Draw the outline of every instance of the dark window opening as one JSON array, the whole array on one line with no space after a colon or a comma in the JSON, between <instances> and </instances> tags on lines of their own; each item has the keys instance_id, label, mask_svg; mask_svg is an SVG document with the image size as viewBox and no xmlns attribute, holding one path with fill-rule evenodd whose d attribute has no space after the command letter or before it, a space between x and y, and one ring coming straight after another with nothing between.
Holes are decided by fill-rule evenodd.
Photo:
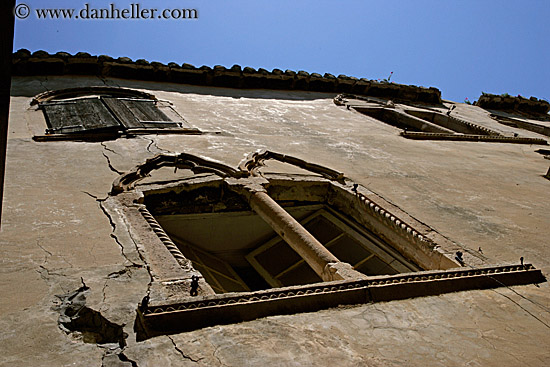
<instances>
[{"instance_id":1,"label":"dark window opening","mask_svg":"<svg viewBox=\"0 0 550 367\"><path fill-rule=\"evenodd\" d=\"M338 95L334 99L335 105L346 106L348 110L354 110L384 123L402 130L400 135L408 139L427 140L469 141L492 142L500 142L524 144L536 144L547 145L546 140L540 138L519 136L516 132L513 136L504 134L491 127L483 126L476 122L467 121L452 114L453 109L457 106L452 106L444 112L445 105L434 106L443 110L438 112L432 108L420 106L395 105L392 101L387 101L376 98L366 98L350 95ZM499 117L498 121L507 124L548 135L548 129L541 125L512 121L508 119L504 122Z\"/></svg>"},{"instance_id":2,"label":"dark window opening","mask_svg":"<svg viewBox=\"0 0 550 367\"><path fill-rule=\"evenodd\" d=\"M382 107L354 107L355 110L366 115L374 118L387 124L409 132L421 132L432 133L455 134L486 135L492 135L496 136L501 135L497 132L492 130L463 120L455 117L440 113L416 110L403 110L403 111Z\"/></svg>"},{"instance_id":3,"label":"dark window opening","mask_svg":"<svg viewBox=\"0 0 550 367\"><path fill-rule=\"evenodd\" d=\"M156 219L184 255L203 276L216 293L242 292L322 282L320 278L300 256L257 215L250 211L233 212L157 215ZM384 275L415 271L420 269L408 261L372 233L348 220L341 214L325 205L285 206L285 209L296 219L319 241L341 261L349 263L358 271L367 275Z\"/></svg>"},{"instance_id":4,"label":"dark window opening","mask_svg":"<svg viewBox=\"0 0 550 367\"><path fill-rule=\"evenodd\" d=\"M406 115L395 113L395 111L380 107L371 108L363 107L354 107L355 110L368 116L374 118L387 124L398 128L404 130L419 132L424 131L437 132L441 132L440 129L429 129L430 127L424 124L414 120L408 119Z\"/></svg>"}]
</instances>

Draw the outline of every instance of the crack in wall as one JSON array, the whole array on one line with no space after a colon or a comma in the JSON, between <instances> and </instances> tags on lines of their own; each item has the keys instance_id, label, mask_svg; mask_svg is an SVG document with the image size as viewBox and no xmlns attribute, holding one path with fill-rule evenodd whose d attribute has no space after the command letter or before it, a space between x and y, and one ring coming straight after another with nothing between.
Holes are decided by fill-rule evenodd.
<instances>
[{"instance_id":1,"label":"crack in wall","mask_svg":"<svg viewBox=\"0 0 550 367\"><path fill-rule=\"evenodd\" d=\"M148 273L150 279L148 287L147 295L149 294L149 290L151 285L153 281L153 276L150 269L149 265L146 261L142 254L139 250L139 247L129 228L130 228L129 224L125 216L123 216L122 219L127 229L128 235L132 242L136 250L138 256L144 265ZM135 266L140 268L143 266L139 265Z\"/></svg>"},{"instance_id":2,"label":"crack in wall","mask_svg":"<svg viewBox=\"0 0 550 367\"><path fill-rule=\"evenodd\" d=\"M42 246L39 239L36 240L36 245L45 252L51 257L53 256L53 254ZM46 256L45 261L46 263L46 260L48 256Z\"/></svg>"},{"instance_id":3,"label":"crack in wall","mask_svg":"<svg viewBox=\"0 0 550 367\"><path fill-rule=\"evenodd\" d=\"M128 265L123 268L123 269L113 272L109 273L105 282L102 288L102 304L106 306L106 302L107 296L106 291L109 286L109 281L114 280L124 275L126 275L130 280L132 274L131 269L134 268L143 268L143 266L139 265L137 266L133 264L132 265ZM103 309L103 306L101 307L100 308L100 313Z\"/></svg>"},{"instance_id":4,"label":"crack in wall","mask_svg":"<svg viewBox=\"0 0 550 367\"><path fill-rule=\"evenodd\" d=\"M121 361L125 362L129 362L130 363L132 367L138 367L138 366L137 362L134 361L129 359L123 352L122 350L118 355L118 357Z\"/></svg>"},{"instance_id":5,"label":"crack in wall","mask_svg":"<svg viewBox=\"0 0 550 367\"><path fill-rule=\"evenodd\" d=\"M107 199L107 197L104 199L100 199L96 196L86 191L81 191L81 192L86 194L91 197L97 201L103 201Z\"/></svg>"},{"instance_id":6,"label":"crack in wall","mask_svg":"<svg viewBox=\"0 0 550 367\"><path fill-rule=\"evenodd\" d=\"M117 155L122 156L119 153L112 149L107 147L104 142L99 143L104 147L104 149Z\"/></svg>"},{"instance_id":7,"label":"crack in wall","mask_svg":"<svg viewBox=\"0 0 550 367\"><path fill-rule=\"evenodd\" d=\"M55 276L61 276L65 277L67 275L59 273L54 273L53 270L51 270L47 268L42 265L39 265L40 269L41 269L47 273L48 277ZM38 273L41 274L40 270L37 270ZM50 279L44 278L45 280L49 280Z\"/></svg>"},{"instance_id":8,"label":"crack in wall","mask_svg":"<svg viewBox=\"0 0 550 367\"><path fill-rule=\"evenodd\" d=\"M42 265L39 265L39 269L35 270L39 275L41 279L49 285L50 289L55 286L57 286L64 292L66 292L62 284L62 282L57 281L53 281L50 279L54 276L59 277L64 277L62 278L68 277L64 274L59 273L55 273L51 270L47 268Z\"/></svg>"},{"instance_id":9,"label":"crack in wall","mask_svg":"<svg viewBox=\"0 0 550 367\"><path fill-rule=\"evenodd\" d=\"M132 264L133 265L128 265L124 267L125 268L118 271L112 272L107 275L107 277L113 279L113 278L117 278L123 275L127 275L129 278L131 275L131 269L134 268L143 268L143 266L142 265L138 265Z\"/></svg>"},{"instance_id":10,"label":"crack in wall","mask_svg":"<svg viewBox=\"0 0 550 367\"><path fill-rule=\"evenodd\" d=\"M124 348L117 348L113 350L108 348L104 353L102 360L102 367L119 367L123 366L134 367L138 367L137 362L128 358L124 353Z\"/></svg>"},{"instance_id":11,"label":"crack in wall","mask_svg":"<svg viewBox=\"0 0 550 367\"><path fill-rule=\"evenodd\" d=\"M63 287L62 282L50 279L53 277L61 277L65 278L68 276L64 274L56 272L57 270L61 271L66 268L53 269L49 269L45 266L47 262L46 263L46 258L43 264L38 265L38 269L34 269L39 275L41 279L45 282L51 287L58 286L63 292L67 292ZM68 262L62 257L63 261L64 261L68 264L71 269L74 266ZM50 251L43 250L48 253Z\"/></svg>"},{"instance_id":12,"label":"crack in wall","mask_svg":"<svg viewBox=\"0 0 550 367\"><path fill-rule=\"evenodd\" d=\"M510 297L504 294L499 292L496 290L491 290L494 292L506 298L516 305L529 315L545 326L545 327L550 329L550 325L545 322L539 318L531 312L522 306L517 302ZM506 288L510 289L509 287Z\"/></svg>"},{"instance_id":13,"label":"crack in wall","mask_svg":"<svg viewBox=\"0 0 550 367\"><path fill-rule=\"evenodd\" d=\"M102 289L102 296L103 294L102 300L102 304L105 304L106 300L106 288L108 287L108 283L107 280L104 284L104 285Z\"/></svg>"},{"instance_id":14,"label":"crack in wall","mask_svg":"<svg viewBox=\"0 0 550 367\"><path fill-rule=\"evenodd\" d=\"M50 91L50 89L45 86L44 83L48 81L48 78L46 77L44 77L44 81L39 78L37 79L40 84L46 91Z\"/></svg>"},{"instance_id":15,"label":"crack in wall","mask_svg":"<svg viewBox=\"0 0 550 367\"><path fill-rule=\"evenodd\" d=\"M149 153L156 155L159 152L166 153L173 153L173 152L159 147L154 139L145 137L139 137L145 140L149 141L149 143L146 149ZM151 149L151 146L154 146L156 148L157 152L155 152L154 153Z\"/></svg>"},{"instance_id":16,"label":"crack in wall","mask_svg":"<svg viewBox=\"0 0 550 367\"><path fill-rule=\"evenodd\" d=\"M49 258L58 257L62 259L62 261L66 263L71 268L73 268L73 266L69 261L68 262L64 256L56 254L55 255L50 251L45 248L41 243L41 238L37 238L39 239L36 239L36 244L44 253L45 251L45 256L43 262L40 266L44 267L48 264L48 260ZM36 264L35 260L31 260L32 262Z\"/></svg>"},{"instance_id":17,"label":"crack in wall","mask_svg":"<svg viewBox=\"0 0 550 367\"><path fill-rule=\"evenodd\" d=\"M220 348L219 346L213 351L212 355L218 362L221 366L227 366L227 365L223 363L219 357L218 358L217 353Z\"/></svg>"},{"instance_id":18,"label":"crack in wall","mask_svg":"<svg viewBox=\"0 0 550 367\"><path fill-rule=\"evenodd\" d=\"M141 261L143 263L149 277L146 293L142 300L138 305L138 308L146 306L150 297L151 289L153 282L153 277L150 266L146 261L142 254L139 250L139 246L130 229L131 228L125 216L122 216L122 219L127 230L128 235L133 244L137 254ZM140 334L145 333L142 329L137 316L134 325L134 332L136 336L136 341L141 341L146 339L140 339ZM126 266L127 271L130 271L131 266ZM110 273L113 275L120 276L122 273L116 274ZM141 265L137 267L142 267Z\"/></svg>"},{"instance_id":19,"label":"crack in wall","mask_svg":"<svg viewBox=\"0 0 550 367\"><path fill-rule=\"evenodd\" d=\"M188 356L180 349L179 348L173 338L169 336L167 336L168 338L172 343L175 349L183 358L191 361L196 363L205 358L200 358L196 360L189 356Z\"/></svg>"},{"instance_id":20,"label":"crack in wall","mask_svg":"<svg viewBox=\"0 0 550 367\"><path fill-rule=\"evenodd\" d=\"M134 262L127 256L124 250L124 245L120 241L118 237L115 233L116 229L116 224L111 216L106 209L103 204L106 199L100 199L96 196L86 191L82 191L82 192L95 199L99 207L102 211L109 221L112 230L109 237L113 238L120 248L122 256L130 263L132 264L132 266L139 268L143 266ZM137 251L137 246L136 249ZM139 255L139 250L138 253Z\"/></svg>"},{"instance_id":21,"label":"crack in wall","mask_svg":"<svg viewBox=\"0 0 550 367\"><path fill-rule=\"evenodd\" d=\"M104 149L102 152L102 155L106 158L108 165L108 166L111 171L116 173L120 175L124 173L118 170L113 166L109 157L105 152L105 150L108 151L110 151L116 154L119 154L114 151L106 147L106 145L102 142L100 143Z\"/></svg>"},{"instance_id":22,"label":"crack in wall","mask_svg":"<svg viewBox=\"0 0 550 367\"><path fill-rule=\"evenodd\" d=\"M129 259L124 250L124 246L123 245L120 241L117 235L115 235L116 228L116 224L113 220L111 216L104 207L103 202L98 200L99 206L108 219L112 228L112 233L111 231L110 237L114 239L115 241L119 246L120 247L122 256L129 262L134 266L139 267L141 267L141 265L136 263Z\"/></svg>"}]
</instances>

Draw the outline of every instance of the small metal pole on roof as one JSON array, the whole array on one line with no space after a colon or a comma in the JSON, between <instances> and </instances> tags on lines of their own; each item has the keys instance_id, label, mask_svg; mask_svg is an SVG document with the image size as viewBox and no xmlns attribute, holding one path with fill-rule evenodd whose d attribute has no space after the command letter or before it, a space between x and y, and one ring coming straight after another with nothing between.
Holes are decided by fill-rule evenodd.
<instances>
[{"instance_id":1,"label":"small metal pole on roof","mask_svg":"<svg viewBox=\"0 0 550 367\"><path fill-rule=\"evenodd\" d=\"M14 20L15 0L5 0L0 3L0 61L1 65L0 70L0 222L1 224L2 205L4 181L7 140L11 82L11 69L13 48L14 26Z\"/></svg>"}]
</instances>

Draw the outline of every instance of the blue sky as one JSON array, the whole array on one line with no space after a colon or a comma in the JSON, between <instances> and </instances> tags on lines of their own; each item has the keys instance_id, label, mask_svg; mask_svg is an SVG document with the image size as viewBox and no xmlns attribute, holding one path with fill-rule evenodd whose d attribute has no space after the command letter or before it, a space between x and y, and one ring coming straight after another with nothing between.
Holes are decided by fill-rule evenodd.
<instances>
[{"instance_id":1,"label":"blue sky","mask_svg":"<svg viewBox=\"0 0 550 367\"><path fill-rule=\"evenodd\" d=\"M505 93L550 99L550 53L549 49L550 25L550 0L509 1L505 0L450 1L440 0L391 0L385 1L351 0L332 1L318 0L200 0L176 1L144 0L140 1L112 0L108 1L76 0L17 0L17 5L26 4L31 9L28 18L16 20L14 49L45 50L53 53L60 51L75 53L79 51L163 62L189 63L197 66L232 65L300 70L311 72L341 74L372 79L386 78L393 71L392 82L439 87L443 98L458 101L477 99L482 91L497 94ZM65 8L84 9L87 2L90 8L107 8L112 4L121 10L139 3L141 8L172 9L197 9L198 19L70 19L37 19L36 8Z\"/></svg>"}]
</instances>

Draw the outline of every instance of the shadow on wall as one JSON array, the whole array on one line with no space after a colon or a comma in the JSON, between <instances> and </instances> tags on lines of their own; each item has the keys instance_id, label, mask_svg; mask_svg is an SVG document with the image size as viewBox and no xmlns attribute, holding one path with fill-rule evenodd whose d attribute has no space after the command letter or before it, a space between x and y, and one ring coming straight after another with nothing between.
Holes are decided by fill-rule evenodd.
<instances>
[{"instance_id":1,"label":"shadow on wall","mask_svg":"<svg viewBox=\"0 0 550 367\"><path fill-rule=\"evenodd\" d=\"M203 95L221 97L260 99L297 100L302 101L307 100L330 99L334 98L334 93L328 93L290 90L248 89L240 89L209 86L198 86L186 84L172 84L149 81L129 80L114 78L105 79L106 84L114 87L121 86L125 88L140 89L146 89L151 91L170 92L174 93ZM85 86L105 87L104 79L100 79L93 76L50 76L46 77L28 76L14 76L19 80L24 82L22 86L12 84L11 97L33 97L39 93L47 91L44 84L54 80L63 86L62 88L73 88Z\"/></svg>"}]
</instances>

